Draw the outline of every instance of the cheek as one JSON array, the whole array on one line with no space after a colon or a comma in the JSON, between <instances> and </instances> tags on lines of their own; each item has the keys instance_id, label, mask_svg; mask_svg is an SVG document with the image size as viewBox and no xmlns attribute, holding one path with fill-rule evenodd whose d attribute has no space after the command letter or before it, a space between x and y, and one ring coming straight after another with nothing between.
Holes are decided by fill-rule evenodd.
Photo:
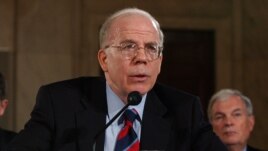
<instances>
[{"instance_id":1,"label":"cheek","mask_svg":"<svg viewBox=\"0 0 268 151\"><path fill-rule=\"evenodd\" d=\"M154 66L150 67L153 69L154 75L156 75L156 76L160 73L161 69L161 62L156 63Z\"/></svg>"},{"instance_id":2,"label":"cheek","mask_svg":"<svg viewBox=\"0 0 268 151\"><path fill-rule=\"evenodd\" d=\"M107 57L107 64L108 70L113 71L118 69L119 67L120 69L121 64L122 63L119 63L123 61L115 55L117 54L115 54L111 52L110 52L108 56Z\"/></svg>"},{"instance_id":3,"label":"cheek","mask_svg":"<svg viewBox=\"0 0 268 151\"><path fill-rule=\"evenodd\" d=\"M118 59L113 59L115 60L110 60L107 65L108 69L108 73L109 75L114 77L115 78L123 78L121 77L127 74L125 74L127 71L127 67L126 63L122 60Z\"/></svg>"},{"instance_id":4,"label":"cheek","mask_svg":"<svg viewBox=\"0 0 268 151\"><path fill-rule=\"evenodd\" d=\"M222 131L224 126L223 125L223 124L219 122L215 122L212 124L213 126L214 131L218 132Z\"/></svg>"},{"instance_id":5,"label":"cheek","mask_svg":"<svg viewBox=\"0 0 268 151\"><path fill-rule=\"evenodd\" d=\"M248 131L249 132L253 129L252 124L248 121L244 122L243 121L240 125L242 126L240 127L244 129L244 131Z\"/></svg>"}]
</instances>

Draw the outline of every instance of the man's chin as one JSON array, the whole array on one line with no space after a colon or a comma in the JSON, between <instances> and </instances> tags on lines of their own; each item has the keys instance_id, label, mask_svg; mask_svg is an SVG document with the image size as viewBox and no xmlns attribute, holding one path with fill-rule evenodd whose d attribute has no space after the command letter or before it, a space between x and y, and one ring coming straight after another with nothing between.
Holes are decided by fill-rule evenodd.
<instances>
[{"instance_id":1,"label":"man's chin","mask_svg":"<svg viewBox=\"0 0 268 151\"><path fill-rule=\"evenodd\" d=\"M237 138L227 138L229 139L224 139L223 143L224 141L224 144L229 145L236 145L240 142L239 141Z\"/></svg>"},{"instance_id":2,"label":"man's chin","mask_svg":"<svg viewBox=\"0 0 268 151\"><path fill-rule=\"evenodd\" d=\"M133 88L128 92L137 91L142 95L146 94L149 90L144 88L137 87Z\"/></svg>"}]
</instances>

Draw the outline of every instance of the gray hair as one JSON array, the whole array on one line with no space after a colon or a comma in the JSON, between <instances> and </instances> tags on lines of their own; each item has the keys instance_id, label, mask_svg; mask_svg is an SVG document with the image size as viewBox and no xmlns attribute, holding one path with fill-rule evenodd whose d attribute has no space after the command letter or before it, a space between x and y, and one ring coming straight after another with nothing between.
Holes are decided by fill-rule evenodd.
<instances>
[{"instance_id":1,"label":"gray hair","mask_svg":"<svg viewBox=\"0 0 268 151\"><path fill-rule=\"evenodd\" d=\"M147 12L143 10L136 8L127 8L120 10L111 15L110 17L106 19L106 20L103 24L100 30L99 35L99 40L100 46L101 48L105 47L103 45L104 42L107 37L108 32L109 28L115 19L122 16L134 14L141 15L148 18L149 19L155 24L160 38L160 45L163 46L164 38L164 36L162 30L161 31L160 25L156 19L151 15Z\"/></svg>"},{"instance_id":2,"label":"gray hair","mask_svg":"<svg viewBox=\"0 0 268 151\"><path fill-rule=\"evenodd\" d=\"M253 115L253 106L250 99L246 96L241 93L240 91L233 89L223 89L219 91L212 96L209 102L208 108L207 112L209 120L211 121L212 117L212 108L213 104L217 101L225 101L231 96L237 96L241 98L241 99L244 103L246 107L248 115Z\"/></svg>"}]
</instances>

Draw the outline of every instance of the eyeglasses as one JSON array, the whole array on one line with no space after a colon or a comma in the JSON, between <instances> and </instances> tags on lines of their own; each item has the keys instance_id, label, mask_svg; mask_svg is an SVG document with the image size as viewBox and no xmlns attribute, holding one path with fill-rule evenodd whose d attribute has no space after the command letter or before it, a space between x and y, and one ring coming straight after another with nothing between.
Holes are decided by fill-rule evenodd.
<instances>
[{"instance_id":1,"label":"eyeglasses","mask_svg":"<svg viewBox=\"0 0 268 151\"><path fill-rule=\"evenodd\" d=\"M129 60L137 56L138 52L139 49L143 49L145 50L145 54L148 60L151 61L158 59L162 54L163 48L155 44L147 44L143 47L139 47L136 43L128 42L127 43L123 43L118 46L112 46L114 45L109 46L109 45L104 48L106 49L110 47L117 48L118 48L124 58Z\"/></svg>"}]
</instances>

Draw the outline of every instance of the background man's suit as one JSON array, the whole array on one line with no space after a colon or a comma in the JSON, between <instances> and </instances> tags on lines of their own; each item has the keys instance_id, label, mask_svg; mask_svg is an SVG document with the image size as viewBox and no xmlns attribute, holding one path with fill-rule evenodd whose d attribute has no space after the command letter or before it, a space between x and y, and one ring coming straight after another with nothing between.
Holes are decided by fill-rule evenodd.
<instances>
[{"instance_id":1,"label":"background man's suit","mask_svg":"<svg viewBox=\"0 0 268 151\"><path fill-rule=\"evenodd\" d=\"M247 151L262 151L256 148L250 147L252 146L247 146Z\"/></svg>"},{"instance_id":2,"label":"background man's suit","mask_svg":"<svg viewBox=\"0 0 268 151\"><path fill-rule=\"evenodd\" d=\"M16 133L15 132L3 129L0 128L0 151L5 151L7 148L8 143L16 136Z\"/></svg>"},{"instance_id":3,"label":"background man's suit","mask_svg":"<svg viewBox=\"0 0 268 151\"><path fill-rule=\"evenodd\" d=\"M41 87L37 96L37 101L30 119L25 128L12 144L10 149L24 150L17 146L27 146L25 150L29 151L38 148L42 148L42 150L78 151L87 151L92 150L93 143L96 143L96 150L103 150L104 140L104 132L97 142L95 136L104 126L106 122L107 107L106 98L106 81L102 78L80 78L76 79L60 82ZM153 150L154 149L181 151L195 150L198 151L216 151L226 150L222 144L212 131L211 126L204 122L202 113L199 101L197 97L157 84L147 95L142 123L141 142L141 149Z\"/></svg>"}]
</instances>

